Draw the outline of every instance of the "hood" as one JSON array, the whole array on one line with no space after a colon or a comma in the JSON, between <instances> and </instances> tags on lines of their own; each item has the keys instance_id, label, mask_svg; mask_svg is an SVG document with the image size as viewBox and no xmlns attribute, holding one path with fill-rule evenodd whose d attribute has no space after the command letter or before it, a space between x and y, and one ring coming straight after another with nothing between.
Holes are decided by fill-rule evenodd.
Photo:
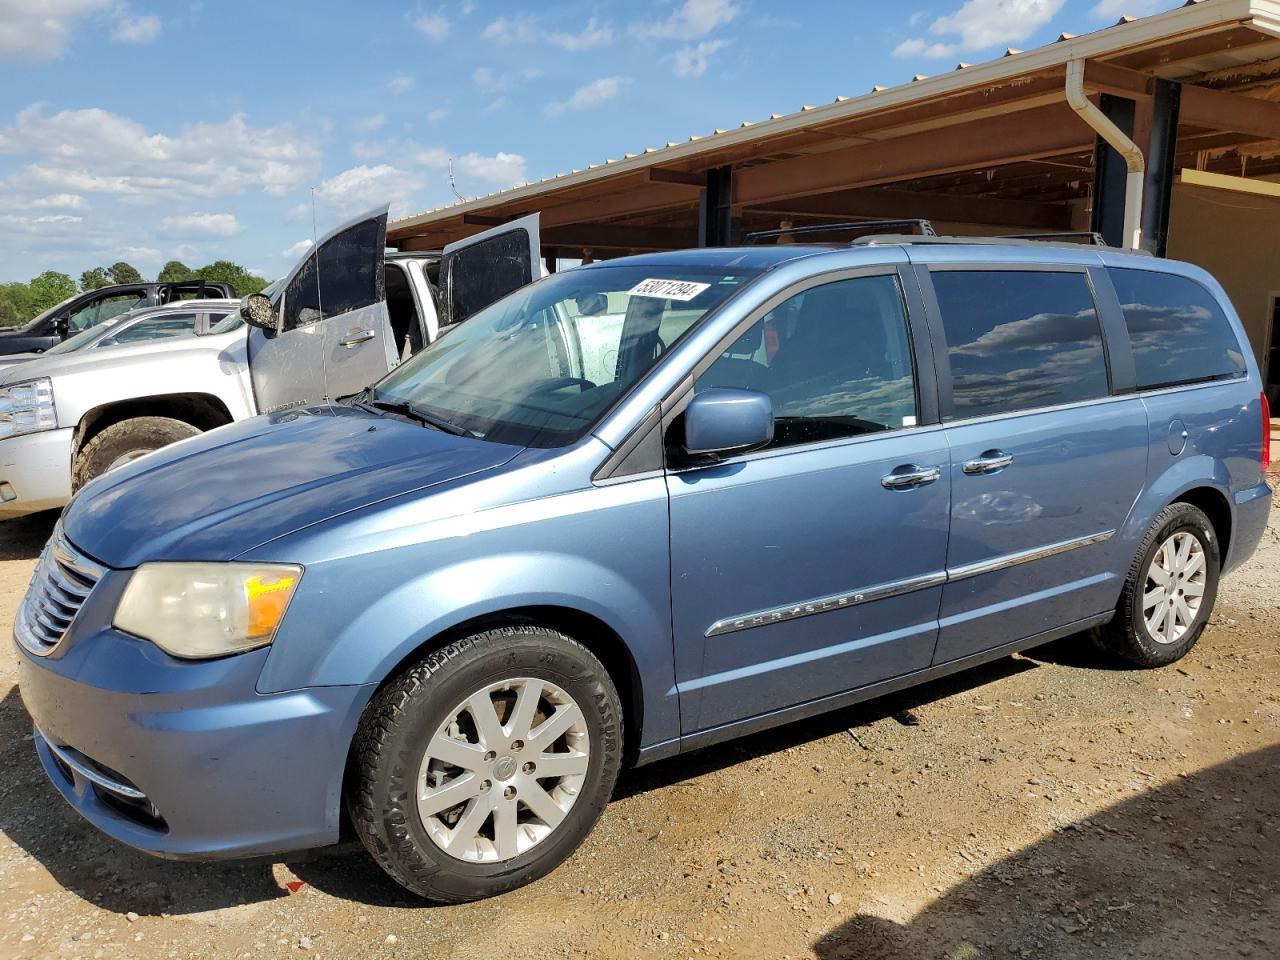
<instances>
[{"instance_id":1,"label":"hood","mask_svg":"<svg viewBox=\"0 0 1280 960\"><path fill-rule=\"evenodd\" d=\"M0 364L0 386L33 378L63 376L87 369L100 371L113 365L124 367L154 355L191 351L219 353L245 340L247 336L246 328L242 328L222 334L198 336L192 335L172 337L111 346L89 347L67 353L39 354L18 364L7 366Z\"/></svg>"},{"instance_id":2,"label":"hood","mask_svg":"<svg viewBox=\"0 0 1280 960\"><path fill-rule=\"evenodd\" d=\"M18 353L9 355L0 356L0 370L3 370L14 365L23 363L40 358L43 355L39 353Z\"/></svg>"},{"instance_id":3,"label":"hood","mask_svg":"<svg viewBox=\"0 0 1280 960\"><path fill-rule=\"evenodd\" d=\"M86 486L67 508L61 521L67 538L87 554L112 567L129 568L151 560L225 561L297 529L379 501L457 479L507 463L524 448L446 434L424 426L343 406L325 405L242 421L162 449L107 474Z\"/></svg>"}]
</instances>

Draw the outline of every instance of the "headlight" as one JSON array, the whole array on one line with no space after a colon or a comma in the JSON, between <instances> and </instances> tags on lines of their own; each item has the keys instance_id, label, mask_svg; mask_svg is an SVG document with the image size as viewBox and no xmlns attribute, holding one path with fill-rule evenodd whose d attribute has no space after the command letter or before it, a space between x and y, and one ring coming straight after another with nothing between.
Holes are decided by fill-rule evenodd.
<instances>
[{"instance_id":1,"label":"headlight","mask_svg":"<svg viewBox=\"0 0 1280 960\"><path fill-rule=\"evenodd\" d=\"M233 563L150 563L141 565L131 577L115 612L113 624L116 628L151 641L174 657L197 659L218 657L243 652L271 643L304 570L297 565Z\"/></svg>"},{"instance_id":2,"label":"headlight","mask_svg":"<svg viewBox=\"0 0 1280 960\"><path fill-rule=\"evenodd\" d=\"M51 382L48 377L0 387L0 439L57 428L57 423Z\"/></svg>"}]
</instances>

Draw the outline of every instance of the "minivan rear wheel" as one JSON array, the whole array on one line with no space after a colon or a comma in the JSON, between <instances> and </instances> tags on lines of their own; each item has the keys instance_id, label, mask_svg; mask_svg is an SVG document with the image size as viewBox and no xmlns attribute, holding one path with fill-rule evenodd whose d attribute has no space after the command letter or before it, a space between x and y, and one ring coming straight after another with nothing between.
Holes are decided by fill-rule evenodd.
<instances>
[{"instance_id":1,"label":"minivan rear wheel","mask_svg":"<svg viewBox=\"0 0 1280 960\"><path fill-rule=\"evenodd\" d=\"M377 694L363 715L353 749L347 807L356 831L372 856L393 879L417 895L439 902L458 903L502 893L541 877L569 857L593 827L611 795L622 760L622 713L616 688L600 661L577 641L554 630L524 624L486 631L457 640L416 663Z\"/></svg>"},{"instance_id":2,"label":"minivan rear wheel","mask_svg":"<svg viewBox=\"0 0 1280 960\"><path fill-rule=\"evenodd\" d=\"M1209 518L1194 505L1178 502L1167 507L1158 515L1143 540L1127 577L1114 620L1094 632L1095 639L1104 650L1141 667L1158 667L1178 661L1192 649L1207 624L1215 602L1221 561L1218 539Z\"/></svg>"}]
</instances>

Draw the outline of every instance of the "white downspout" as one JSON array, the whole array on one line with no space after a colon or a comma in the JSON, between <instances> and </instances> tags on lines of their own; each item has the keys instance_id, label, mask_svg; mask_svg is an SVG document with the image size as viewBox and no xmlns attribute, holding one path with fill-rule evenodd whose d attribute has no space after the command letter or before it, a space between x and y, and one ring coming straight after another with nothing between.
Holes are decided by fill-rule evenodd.
<instances>
[{"instance_id":1,"label":"white downspout","mask_svg":"<svg viewBox=\"0 0 1280 960\"><path fill-rule=\"evenodd\" d=\"M1109 119L1098 107L1088 100L1084 89L1085 61L1077 59L1067 62L1065 95L1071 108L1111 146L1125 159L1127 172L1124 214L1124 229L1125 247L1140 250L1142 238L1142 207L1145 173L1145 161L1140 148Z\"/></svg>"}]
</instances>

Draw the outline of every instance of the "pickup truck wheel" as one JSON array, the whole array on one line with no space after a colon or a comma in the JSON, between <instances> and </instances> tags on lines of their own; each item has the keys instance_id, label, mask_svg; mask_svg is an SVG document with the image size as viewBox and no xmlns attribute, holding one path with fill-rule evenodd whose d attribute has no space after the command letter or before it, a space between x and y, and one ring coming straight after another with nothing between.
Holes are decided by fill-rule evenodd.
<instances>
[{"instance_id":1,"label":"pickup truck wheel","mask_svg":"<svg viewBox=\"0 0 1280 960\"><path fill-rule=\"evenodd\" d=\"M1208 517L1193 505L1180 502L1166 507L1157 517L1141 543L1129 571L1114 620L1093 632L1095 642L1105 651L1142 668L1170 665L1185 656L1197 642L1211 615L1217 592L1221 561L1218 537Z\"/></svg>"},{"instance_id":2,"label":"pickup truck wheel","mask_svg":"<svg viewBox=\"0 0 1280 960\"><path fill-rule=\"evenodd\" d=\"M395 881L414 893L437 902L459 903L502 893L540 878L571 855L595 824L610 797L622 760L622 711L615 687L601 662L579 643L556 631L525 625L494 629L457 640L413 665L376 695L364 713L352 751L346 806L357 832L370 854Z\"/></svg>"},{"instance_id":3,"label":"pickup truck wheel","mask_svg":"<svg viewBox=\"0 0 1280 960\"><path fill-rule=\"evenodd\" d=\"M91 480L113 469L169 444L198 435L201 431L188 423L172 418L153 416L145 416L122 421L106 427L82 447L75 459L72 472L72 489L77 491Z\"/></svg>"}]
</instances>

